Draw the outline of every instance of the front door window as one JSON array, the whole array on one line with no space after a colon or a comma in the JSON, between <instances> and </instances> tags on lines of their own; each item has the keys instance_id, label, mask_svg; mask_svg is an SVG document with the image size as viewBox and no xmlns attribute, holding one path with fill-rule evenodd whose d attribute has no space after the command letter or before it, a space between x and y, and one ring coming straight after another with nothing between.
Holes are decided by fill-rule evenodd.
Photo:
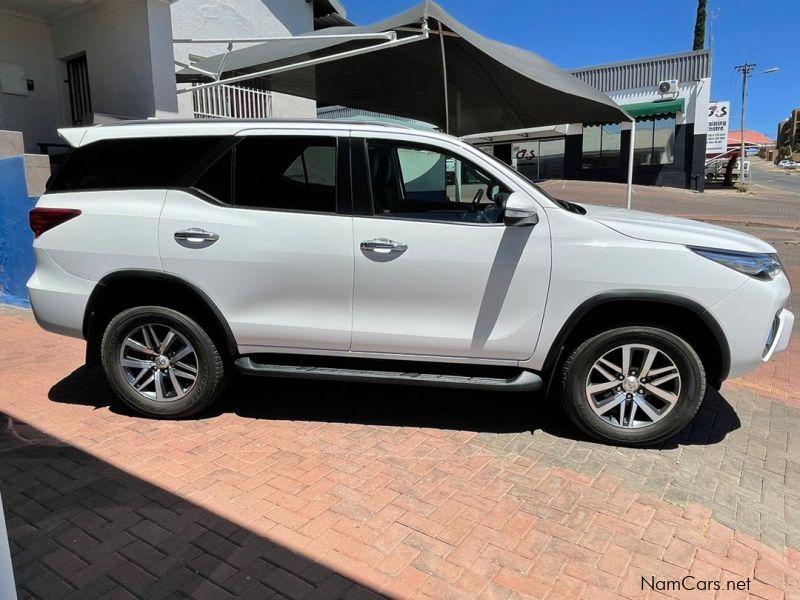
<instances>
[{"instance_id":1,"label":"front door window","mask_svg":"<svg viewBox=\"0 0 800 600\"><path fill-rule=\"evenodd\" d=\"M507 188L482 169L460 157L432 148L373 140L368 143L368 155L374 214L399 218L481 223L498 223L502 212L502 204L508 193Z\"/></svg>"}]
</instances>

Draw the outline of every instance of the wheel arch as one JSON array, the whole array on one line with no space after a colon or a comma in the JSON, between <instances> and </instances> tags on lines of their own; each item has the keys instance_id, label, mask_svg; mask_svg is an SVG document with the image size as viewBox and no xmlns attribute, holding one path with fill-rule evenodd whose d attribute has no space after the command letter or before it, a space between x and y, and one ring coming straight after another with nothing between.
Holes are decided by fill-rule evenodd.
<instances>
[{"instance_id":1,"label":"wheel arch","mask_svg":"<svg viewBox=\"0 0 800 600\"><path fill-rule=\"evenodd\" d=\"M669 293L638 291L614 291L600 294L585 301L577 307L565 322L551 346L544 363L542 371L548 374L548 388L553 379L554 370L563 361L565 353L590 336L612 327L627 325L646 325L662 327L682 336L694 347L707 371L708 381L718 387L727 378L730 367L730 351L726 336L716 319L701 305L692 299Z\"/></svg>"},{"instance_id":2,"label":"wheel arch","mask_svg":"<svg viewBox=\"0 0 800 600\"><path fill-rule=\"evenodd\" d=\"M98 364L100 343L106 327L114 315L127 308L145 305L158 305L177 310L191 317L207 330L214 341L232 357L237 355L237 345L230 326L220 310L204 291L190 282L178 276L150 270L125 270L109 273L97 283L88 300L83 319L83 335L87 342L86 355L86 364Z\"/></svg>"}]
</instances>

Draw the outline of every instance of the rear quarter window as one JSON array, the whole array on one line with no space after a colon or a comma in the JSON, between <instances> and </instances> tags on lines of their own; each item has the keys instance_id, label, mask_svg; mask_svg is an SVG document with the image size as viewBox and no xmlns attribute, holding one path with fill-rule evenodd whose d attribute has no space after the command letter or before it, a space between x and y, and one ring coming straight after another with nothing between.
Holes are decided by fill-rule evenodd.
<instances>
[{"instance_id":1,"label":"rear quarter window","mask_svg":"<svg viewBox=\"0 0 800 600\"><path fill-rule=\"evenodd\" d=\"M213 150L224 138L216 136L197 137L157 137L103 140L75 149L61 168L51 179L47 188L47 192L131 188L155 188L176 186L185 173Z\"/></svg>"}]
</instances>

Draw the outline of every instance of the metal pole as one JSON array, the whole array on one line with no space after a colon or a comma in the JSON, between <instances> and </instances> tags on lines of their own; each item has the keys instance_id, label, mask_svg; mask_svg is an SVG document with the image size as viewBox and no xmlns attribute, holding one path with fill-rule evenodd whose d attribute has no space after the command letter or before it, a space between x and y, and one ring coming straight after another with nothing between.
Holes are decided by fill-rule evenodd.
<instances>
[{"instance_id":1,"label":"metal pole","mask_svg":"<svg viewBox=\"0 0 800 600\"><path fill-rule=\"evenodd\" d=\"M740 141L739 182L744 184L745 172L745 117L746 95L746 89L747 79L751 71L755 68L756 64L750 64L746 63L742 65L735 66L735 69L742 73L742 85L741 108L741 137Z\"/></svg>"},{"instance_id":2,"label":"metal pole","mask_svg":"<svg viewBox=\"0 0 800 600\"><path fill-rule=\"evenodd\" d=\"M449 134L450 130L449 105L448 90L447 71L444 42L444 36L442 32L442 25L440 21L438 24L438 29L440 41L442 63L443 75L444 96L445 112L445 133Z\"/></svg>"},{"instance_id":3,"label":"metal pole","mask_svg":"<svg viewBox=\"0 0 800 600\"><path fill-rule=\"evenodd\" d=\"M739 177L740 183L744 184L745 174L745 117L746 111L745 107L746 103L746 94L747 70L743 71L742 86L741 124L740 131L741 129L740 138L740 172Z\"/></svg>"},{"instance_id":4,"label":"metal pole","mask_svg":"<svg viewBox=\"0 0 800 600\"><path fill-rule=\"evenodd\" d=\"M305 41L309 40L348 39L384 39L389 40L396 39L396 34L393 30L388 32L347 34L324 34L292 36L279 36L244 38L179 38L173 39L173 43L192 44L218 44L223 43L227 44L238 43L256 43L276 41Z\"/></svg>"},{"instance_id":5,"label":"metal pole","mask_svg":"<svg viewBox=\"0 0 800 600\"><path fill-rule=\"evenodd\" d=\"M636 124L635 118L631 118L631 129L629 147L627 182L627 200L626 204L629 211L632 207L632 186L634 159L634 151Z\"/></svg>"},{"instance_id":6,"label":"metal pole","mask_svg":"<svg viewBox=\"0 0 800 600\"><path fill-rule=\"evenodd\" d=\"M197 85L193 87L176 91L180 94L216 86L238 82L302 68L381 50L427 39L429 35L427 23L423 23L422 33L420 35L394 39L372 46L342 52L331 55L308 60L247 74Z\"/></svg>"}]
</instances>

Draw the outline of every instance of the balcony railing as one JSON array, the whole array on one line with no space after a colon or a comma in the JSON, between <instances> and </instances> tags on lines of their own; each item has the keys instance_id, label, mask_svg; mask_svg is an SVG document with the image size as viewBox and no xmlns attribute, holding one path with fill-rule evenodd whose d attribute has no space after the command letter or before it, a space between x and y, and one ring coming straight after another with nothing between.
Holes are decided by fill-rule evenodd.
<instances>
[{"instance_id":1,"label":"balcony railing","mask_svg":"<svg viewBox=\"0 0 800 600\"><path fill-rule=\"evenodd\" d=\"M223 84L221 85L192 91L194 118L199 119L228 118L268 118L272 116L272 96L269 91L259 90L241 86Z\"/></svg>"}]
</instances>

